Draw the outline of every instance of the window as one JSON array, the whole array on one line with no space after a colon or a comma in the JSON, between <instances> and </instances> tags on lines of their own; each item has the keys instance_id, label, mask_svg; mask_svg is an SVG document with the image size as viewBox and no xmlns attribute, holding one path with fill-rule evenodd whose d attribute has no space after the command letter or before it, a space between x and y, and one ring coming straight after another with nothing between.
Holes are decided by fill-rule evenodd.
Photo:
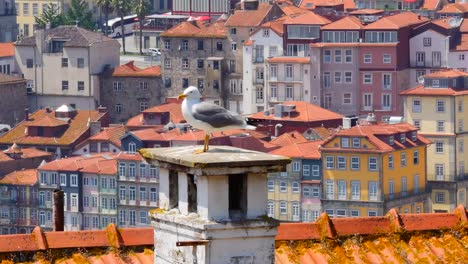
<instances>
[{"instance_id":1,"label":"window","mask_svg":"<svg viewBox=\"0 0 468 264\"><path fill-rule=\"evenodd\" d=\"M122 82L113 82L113 89L116 93L118 91L122 91L123 87Z\"/></svg>"},{"instance_id":2,"label":"window","mask_svg":"<svg viewBox=\"0 0 468 264\"><path fill-rule=\"evenodd\" d=\"M217 42L216 45L216 49L219 51L223 51L223 43L221 42Z\"/></svg>"},{"instance_id":3,"label":"window","mask_svg":"<svg viewBox=\"0 0 468 264\"><path fill-rule=\"evenodd\" d=\"M164 68L166 69L170 69L171 67L171 59L167 58L165 58L164 61Z\"/></svg>"},{"instance_id":4,"label":"window","mask_svg":"<svg viewBox=\"0 0 468 264\"><path fill-rule=\"evenodd\" d=\"M78 58L77 61L77 67L80 68L84 68L84 58Z\"/></svg>"},{"instance_id":5,"label":"window","mask_svg":"<svg viewBox=\"0 0 468 264\"><path fill-rule=\"evenodd\" d=\"M401 190L403 194L406 194L407 190L407 179L406 177L402 177L401 180Z\"/></svg>"},{"instance_id":6,"label":"window","mask_svg":"<svg viewBox=\"0 0 468 264\"><path fill-rule=\"evenodd\" d=\"M237 29L235 28L231 28L230 30L230 34L235 35L237 34Z\"/></svg>"},{"instance_id":7,"label":"window","mask_svg":"<svg viewBox=\"0 0 468 264\"><path fill-rule=\"evenodd\" d=\"M270 201L268 201L267 205L267 209L268 215L269 217L273 217L274 215L274 203Z\"/></svg>"},{"instance_id":8,"label":"window","mask_svg":"<svg viewBox=\"0 0 468 264\"><path fill-rule=\"evenodd\" d=\"M383 84L383 89L391 89L391 74L384 73L382 76Z\"/></svg>"},{"instance_id":9,"label":"window","mask_svg":"<svg viewBox=\"0 0 468 264\"><path fill-rule=\"evenodd\" d=\"M435 146L435 152L438 153L444 153L444 143L441 141L436 141Z\"/></svg>"},{"instance_id":10,"label":"window","mask_svg":"<svg viewBox=\"0 0 468 264\"><path fill-rule=\"evenodd\" d=\"M337 181L338 193L338 199L341 200L346 200L346 182L343 180L339 180Z\"/></svg>"},{"instance_id":11,"label":"window","mask_svg":"<svg viewBox=\"0 0 468 264\"><path fill-rule=\"evenodd\" d=\"M352 147L355 148L360 148L360 138L352 138Z\"/></svg>"},{"instance_id":12,"label":"window","mask_svg":"<svg viewBox=\"0 0 468 264\"><path fill-rule=\"evenodd\" d=\"M343 104L351 104L352 100L351 93L347 93L343 94Z\"/></svg>"},{"instance_id":13,"label":"window","mask_svg":"<svg viewBox=\"0 0 468 264\"><path fill-rule=\"evenodd\" d=\"M158 167L154 166L155 165L150 165L150 178L157 178L159 174L159 170Z\"/></svg>"},{"instance_id":14,"label":"window","mask_svg":"<svg viewBox=\"0 0 468 264\"><path fill-rule=\"evenodd\" d=\"M329 169L333 169L334 167L334 157L332 156L326 156L326 168Z\"/></svg>"},{"instance_id":15,"label":"window","mask_svg":"<svg viewBox=\"0 0 468 264\"><path fill-rule=\"evenodd\" d=\"M188 50L188 40L182 40L181 45L181 50Z\"/></svg>"},{"instance_id":16,"label":"window","mask_svg":"<svg viewBox=\"0 0 468 264\"><path fill-rule=\"evenodd\" d=\"M312 168L312 176L317 177L319 176L320 172L320 166L318 165L313 165Z\"/></svg>"},{"instance_id":17,"label":"window","mask_svg":"<svg viewBox=\"0 0 468 264\"><path fill-rule=\"evenodd\" d=\"M324 58L323 56L324 63L330 63L331 61L331 50L324 50Z\"/></svg>"},{"instance_id":18,"label":"window","mask_svg":"<svg viewBox=\"0 0 468 264\"><path fill-rule=\"evenodd\" d=\"M286 98L287 102L289 100L293 100L294 98L294 93L293 86L289 85L286 88Z\"/></svg>"},{"instance_id":19,"label":"window","mask_svg":"<svg viewBox=\"0 0 468 264\"><path fill-rule=\"evenodd\" d=\"M164 43L164 47L166 50L171 49L171 41L169 40L165 40Z\"/></svg>"},{"instance_id":20,"label":"window","mask_svg":"<svg viewBox=\"0 0 468 264\"><path fill-rule=\"evenodd\" d=\"M342 50L338 49L334 50L334 62L337 63L341 63L342 61Z\"/></svg>"},{"instance_id":21,"label":"window","mask_svg":"<svg viewBox=\"0 0 468 264\"><path fill-rule=\"evenodd\" d=\"M33 14L34 16L38 15L38 4L36 3L31 4L33 5Z\"/></svg>"},{"instance_id":22,"label":"window","mask_svg":"<svg viewBox=\"0 0 468 264\"><path fill-rule=\"evenodd\" d=\"M392 106L391 98L391 94L382 94L382 110L389 111L391 110L391 104Z\"/></svg>"},{"instance_id":23,"label":"window","mask_svg":"<svg viewBox=\"0 0 468 264\"><path fill-rule=\"evenodd\" d=\"M23 3L23 16L28 16L29 14L29 3Z\"/></svg>"},{"instance_id":24,"label":"window","mask_svg":"<svg viewBox=\"0 0 468 264\"><path fill-rule=\"evenodd\" d=\"M329 88L331 85L331 73L329 72L324 72L323 75L323 81L322 83L324 88Z\"/></svg>"},{"instance_id":25,"label":"window","mask_svg":"<svg viewBox=\"0 0 468 264\"><path fill-rule=\"evenodd\" d=\"M150 188L150 201L154 202L158 200L158 198L157 189L155 188Z\"/></svg>"},{"instance_id":26,"label":"window","mask_svg":"<svg viewBox=\"0 0 468 264\"><path fill-rule=\"evenodd\" d=\"M66 186L66 181L67 183L66 178L66 174L60 174L60 186Z\"/></svg>"},{"instance_id":27,"label":"window","mask_svg":"<svg viewBox=\"0 0 468 264\"><path fill-rule=\"evenodd\" d=\"M68 90L69 86L69 85L68 81L62 81L62 90Z\"/></svg>"},{"instance_id":28,"label":"window","mask_svg":"<svg viewBox=\"0 0 468 264\"><path fill-rule=\"evenodd\" d=\"M134 163L129 163L128 176L131 177L135 177L136 175L136 164Z\"/></svg>"},{"instance_id":29,"label":"window","mask_svg":"<svg viewBox=\"0 0 468 264\"><path fill-rule=\"evenodd\" d=\"M412 111L416 113L420 113L421 111L421 100L417 99L415 99L414 98L413 103Z\"/></svg>"},{"instance_id":30,"label":"window","mask_svg":"<svg viewBox=\"0 0 468 264\"><path fill-rule=\"evenodd\" d=\"M119 210L119 225L126 225L126 211L124 210Z\"/></svg>"},{"instance_id":31,"label":"window","mask_svg":"<svg viewBox=\"0 0 468 264\"><path fill-rule=\"evenodd\" d=\"M294 161L292 164L292 170L298 172L296 171L300 171L300 167L301 167L300 161Z\"/></svg>"},{"instance_id":32,"label":"window","mask_svg":"<svg viewBox=\"0 0 468 264\"><path fill-rule=\"evenodd\" d=\"M393 155L389 155L388 158L388 167L389 169L393 169L394 167L394 159Z\"/></svg>"},{"instance_id":33,"label":"window","mask_svg":"<svg viewBox=\"0 0 468 264\"><path fill-rule=\"evenodd\" d=\"M354 156L350 158L351 168L351 170L359 170L360 168L360 157Z\"/></svg>"},{"instance_id":34,"label":"window","mask_svg":"<svg viewBox=\"0 0 468 264\"><path fill-rule=\"evenodd\" d=\"M360 215L360 214L359 210L350 210L350 216L353 217L359 217Z\"/></svg>"},{"instance_id":35,"label":"window","mask_svg":"<svg viewBox=\"0 0 468 264\"><path fill-rule=\"evenodd\" d=\"M189 60L187 58L183 58L182 61L182 68L184 69L188 69L189 67Z\"/></svg>"},{"instance_id":36,"label":"window","mask_svg":"<svg viewBox=\"0 0 468 264\"><path fill-rule=\"evenodd\" d=\"M281 181L280 184L280 192L286 192L287 190L287 183L285 181Z\"/></svg>"},{"instance_id":37,"label":"window","mask_svg":"<svg viewBox=\"0 0 468 264\"><path fill-rule=\"evenodd\" d=\"M204 41L203 39L199 39L198 41L197 39L197 49L200 50L204 50Z\"/></svg>"},{"instance_id":38,"label":"window","mask_svg":"<svg viewBox=\"0 0 468 264\"><path fill-rule=\"evenodd\" d=\"M293 65L289 64L288 63L285 67L286 71L286 78L292 79L293 77Z\"/></svg>"},{"instance_id":39,"label":"window","mask_svg":"<svg viewBox=\"0 0 468 264\"><path fill-rule=\"evenodd\" d=\"M312 197L317 198L321 197L320 196L320 188L318 187L312 187Z\"/></svg>"},{"instance_id":40,"label":"window","mask_svg":"<svg viewBox=\"0 0 468 264\"><path fill-rule=\"evenodd\" d=\"M342 79L342 73L340 72L335 72L334 75L334 82L337 83L341 83Z\"/></svg>"},{"instance_id":41,"label":"window","mask_svg":"<svg viewBox=\"0 0 468 264\"><path fill-rule=\"evenodd\" d=\"M368 164L369 162L368 167L368 169L372 171L378 170L377 169L377 158L375 157L369 157Z\"/></svg>"},{"instance_id":42,"label":"window","mask_svg":"<svg viewBox=\"0 0 468 264\"><path fill-rule=\"evenodd\" d=\"M365 64L369 64L372 63L372 54L364 54L364 58L363 60Z\"/></svg>"},{"instance_id":43,"label":"window","mask_svg":"<svg viewBox=\"0 0 468 264\"><path fill-rule=\"evenodd\" d=\"M388 185L389 191L389 193L391 197L394 193L394 182L393 180L389 180L388 182L389 186Z\"/></svg>"},{"instance_id":44,"label":"window","mask_svg":"<svg viewBox=\"0 0 468 264\"><path fill-rule=\"evenodd\" d=\"M444 165L445 164L435 164L435 172L436 180L442 181L445 180Z\"/></svg>"},{"instance_id":45,"label":"window","mask_svg":"<svg viewBox=\"0 0 468 264\"><path fill-rule=\"evenodd\" d=\"M377 216L377 211L372 210L368 210L368 216Z\"/></svg>"},{"instance_id":46,"label":"window","mask_svg":"<svg viewBox=\"0 0 468 264\"><path fill-rule=\"evenodd\" d=\"M369 193L369 200L372 201L376 201L377 199L377 182L373 181L369 181L368 183Z\"/></svg>"},{"instance_id":47,"label":"window","mask_svg":"<svg viewBox=\"0 0 468 264\"><path fill-rule=\"evenodd\" d=\"M263 29L263 37L269 37L269 29Z\"/></svg>"},{"instance_id":48,"label":"window","mask_svg":"<svg viewBox=\"0 0 468 264\"><path fill-rule=\"evenodd\" d=\"M352 63L352 50L348 49L346 50L345 51L345 63Z\"/></svg>"},{"instance_id":49,"label":"window","mask_svg":"<svg viewBox=\"0 0 468 264\"><path fill-rule=\"evenodd\" d=\"M349 137L342 137L340 138L341 142L341 147L344 148L348 148L350 147L349 142Z\"/></svg>"},{"instance_id":50,"label":"window","mask_svg":"<svg viewBox=\"0 0 468 264\"><path fill-rule=\"evenodd\" d=\"M431 38L429 37L424 37L423 40L423 46L427 47L431 46Z\"/></svg>"},{"instance_id":51,"label":"window","mask_svg":"<svg viewBox=\"0 0 468 264\"><path fill-rule=\"evenodd\" d=\"M344 75L344 82L347 83L351 83L352 81L352 72L345 72Z\"/></svg>"},{"instance_id":52,"label":"window","mask_svg":"<svg viewBox=\"0 0 468 264\"><path fill-rule=\"evenodd\" d=\"M463 153L464 151L464 141L460 139L458 143L458 152Z\"/></svg>"},{"instance_id":53,"label":"window","mask_svg":"<svg viewBox=\"0 0 468 264\"><path fill-rule=\"evenodd\" d=\"M269 192L273 192L275 189L274 181L272 180L268 180L267 184L267 188Z\"/></svg>"},{"instance_id":54,"label":"window","mask_svg":"<svg viewBox=\"0 0 468 264\"><path fill-rule=\"evenodd\" d=\"M77 87L78 91L84 91L84 81L78 81L77 83Z\"/></svg>"},{"instance_id":55,"label":"window","mask_svg":"<svg viewBox=\"0 0 468 264\"><path fill-rule=\"evenodd\" d=\"M390 64L391 62L391 55L389 54L384 54L383 57L383 63L386 64Z\"/></svg>"},{"instance_id":56,"label":"window","mask_svg":"<svg viewBox=\"0 0 468 264\"><path fill-rule=\"evenodd\" d=\"M272 57L278 56L278 50L277 46L270 46L269 49L269 56Z\"/></svg>"},{"instance_id":57,"label":"window","mask_svg":"<svg viewBox=\"0 0 468 264\"><path fill-rule=\"evenodd\" d=\"M139 195L140 201L146 201L147 199L146 191L146 187L140 187L140 191Z\"/></svg>"},{"instance_id":58,"label":"window","mask_svg":"<svg viewBox=\"0 0 468 264\"><path fill-rule=\"evenodd\" d=\"M344 170L346 170L346 157L342 156L338 156L337 159L337 169Z\"/></svg>"},{"instance_id":59,"label":"window","mask_svg":"<svg viewBox=\"0 0 468 264\"><path fill-rule=\"evenodd\" d=\"M285 201L281 201L280 204L280 214L284 215L287 214L287 203Z\"/></svg>"},{"instance_id":60,"label":"window","mask_svg":"<svg viewBox=\"0 0 468 264\"><path fill-rule=\"evenodd\" d=\"M184 89L188 87L189 86L189 82L188 78L182 78L182 86Z\"/></svg>"},{"instance_id":61,"label":"window","mask_svg":"<svg viewBox=\"0 0 468 264\"><path fill-rule=\"evenodd\" d=\"M326 194L326 199L332 199L336 198L334 196L334 184L333 180L326 180L326 186L325 184L326 190L325 188Z\"/></svg>"},{"instance_id":62,"label":"window","mask_svg":"<svg viewBox=\"0 0 468 264\"><path fill-rule=\"evenodd\" d=\"M300 187L298 182L293 182L292 185L292 191L297 193L298 192L300 191Z\"/></svg>"},{"instance_id":63,"label":"window","mask_svg":"<svg viewBox=\"0 0 468 264\"><path fill-rule=\"evenodd\" d=\"M74 187L78 187L78 175L75 174L71 174L70 177L70 186Z\"/></svg>"},{"instance_id":64,"label":"window","mask_svg":"<svg viewBox=\"0 0 468 264\"><path fill-rule=\"evenodd\" d=\"M401 167L405 167L407 165L406 154L407 153L403 152L401 154Z\"/></svg>"},{"instance_id":65,"label":"window","mask_svg":"<svg viewBox=\"0 0 468 264\"><path fill-rule=\"evenodd\" d=\"M416 52L416 65L419 66L425 66L425 52Z\"/></svg>"},{"instance_id":66,"label":"window","mask_svg":"<svg viewBox=\"0 0 468 264\"><path fill-rule=\"evenodd\" d=\"M62 58L61 61L61 67L68 67L68 58Z\"/></svg>"},{"instance_id":67,"label":"window","mask_svg":"<svg viewBox=\"0 0 468 264\"><path fill-rule=\"evenodd\" d=\"M370 73L364 73L363 76L363 84L371 84L373 83L373 79L372 76L374 76Z\"/></svg>"},{"instance_id":68,"label":"window","mask_svg":"<svg viewBox=\"0 0 468 264\"><path fill-rule=\"evenodd\" d=\"M436 203L445 203L445 193L443 192L435 192L435 197Z\"/></svg>"},{"instance_id":69,"label":"window","mask_svg":"<svg viewBox=\"0 0 468 264\"><path fill-rule=\"evenodd\" d=\"M136 199L136 187L134 186L130 186L129 189L129 200L131 201L135 201Z\"/></svg>"},{"instance_id":70,"label":"window","mask_svg":"<svg viewBox=\"0 0 468 264\"><path fill-rule=\"evenodd\" d=\"M71 200L71 207L78 207L78 194L74 193L72 193L70 194Z\"/></svg>"},{"instance_id":71,"label":"window","mask_svg":"<svg viewBox=\"0 0 468 264\"><path fill-rule=\"evenodd\" d=\"M360 182L358 181L351 181L351 199L354 200L360 200Z\"/></svg>"}]
</instances>

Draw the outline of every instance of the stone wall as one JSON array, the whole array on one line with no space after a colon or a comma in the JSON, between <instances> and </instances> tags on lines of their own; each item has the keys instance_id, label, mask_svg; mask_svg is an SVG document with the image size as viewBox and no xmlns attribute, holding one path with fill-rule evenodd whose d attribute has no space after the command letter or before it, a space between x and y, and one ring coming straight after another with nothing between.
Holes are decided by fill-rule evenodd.
<instances>
[{"instance_id":1,"label":"stone wall","mask_svg":"<svg viewBox=\"0 0 468 264\"><path fill-rule=\"evenodd\" d=\"M28 104L26 90L26 80L22 81L0 83L0 124L8 124L13 127L17 123L24 119L24 109L28 107Z\"/></svg>"}]
</instances>

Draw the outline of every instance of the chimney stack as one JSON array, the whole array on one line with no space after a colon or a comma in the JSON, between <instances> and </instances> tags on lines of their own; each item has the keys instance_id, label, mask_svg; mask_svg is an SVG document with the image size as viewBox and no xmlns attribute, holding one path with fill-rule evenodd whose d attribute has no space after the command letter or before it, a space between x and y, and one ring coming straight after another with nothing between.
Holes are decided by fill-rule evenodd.
<instances>
[{"instance_id":1,"label":"chimney stack","mask_svg":"<svg viewBox=\"0 0 468 264\"><path fill-rule=\"evenodd\" d=\"M25 108L24 113L24 117L25 121L28 121L29 119L29 108Z\"/></svg>"},{"instance_id":2,"label":"chimney stack","mask_svg":"<svg viewBox=\"0 0 468 264\"><path fill-rule=\"evenodd\" d=\"M64 192L63 190L59 190L55 189L53 193L53 231L64 231Z\"/></svg>"}]
</instances>

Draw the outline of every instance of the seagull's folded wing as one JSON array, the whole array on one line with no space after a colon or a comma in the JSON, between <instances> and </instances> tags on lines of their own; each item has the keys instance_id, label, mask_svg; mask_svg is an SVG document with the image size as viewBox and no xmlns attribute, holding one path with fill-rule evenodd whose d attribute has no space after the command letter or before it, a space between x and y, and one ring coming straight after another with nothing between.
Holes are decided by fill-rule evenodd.
<instances>
[{"instance_id":1,"label":"seagull's folded wing","mask_svg":"<svg viewBox=\"0 0 468 264\"><path fill-rule=\"evenodd\" d=\"M230 126L242 126L246 123L243 117L235 113L229 111L224 108L217 105L204 102L196 104L192 107L192 113L194 118L207 123L213 127L218 128Z\"/></svg>"}]
</instances>

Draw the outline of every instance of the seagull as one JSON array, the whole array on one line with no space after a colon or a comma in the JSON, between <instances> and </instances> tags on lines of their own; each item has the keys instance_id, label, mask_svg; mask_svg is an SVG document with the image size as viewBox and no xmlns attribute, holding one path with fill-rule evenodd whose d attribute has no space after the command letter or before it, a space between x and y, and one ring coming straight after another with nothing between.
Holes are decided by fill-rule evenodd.
<instances>
[{"instance_id":1,"label":"seagull","mask_svg":"<svg viewBox=\"0 0 468 264\"><path fill-rule=\"evenodd\" d=\"M245 118L222 107L214 104L201 101L201 94L196 87L190 86L184 90L184 92L178 96L178 99L184 99L181 107L184 118L193 128L199 129L205 131L205 137L203 149L195 151L195 153L199 153L208 152L208 145L211 132L230 130L228 129L241 129L256 130L255 126L248 125Z\"/></svg>"}]
</instances>

